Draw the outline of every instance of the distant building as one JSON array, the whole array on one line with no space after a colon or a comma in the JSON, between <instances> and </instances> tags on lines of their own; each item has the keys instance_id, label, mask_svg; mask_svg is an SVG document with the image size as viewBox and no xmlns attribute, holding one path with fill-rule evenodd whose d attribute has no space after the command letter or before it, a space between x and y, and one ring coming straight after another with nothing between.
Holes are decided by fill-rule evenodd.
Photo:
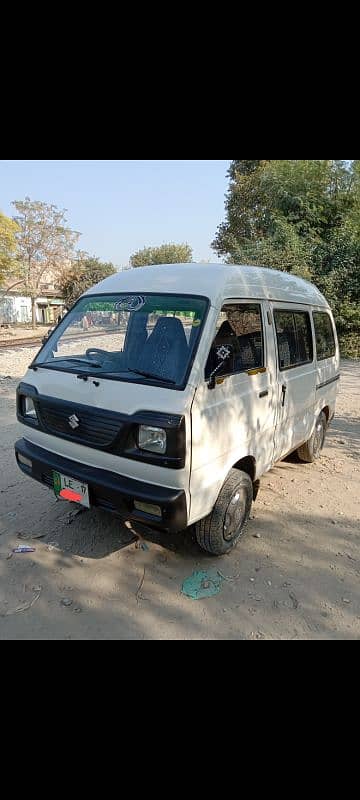
<instances>
[{"instance_id":1,"label":"distant building","mask_svg":"<svg viewBox=\"0 0 360 800\"><path fill-rule=\"evenodd\" d=\"M40 293L36 300L35 308L36 310L36 320L38 324L52 324L56 322L65 309L65 305L59 293L59 289L56 285L56 277L50 269L43 277L43 281L40 285L39 289ZM0 295L0 324L24 324L32 322L31 298L24 293L24 288L20 285L11 288L13 281L8 283L9 289L5 295ZM1 287L7 289L5 282L5 287Z\"/></svg>"}]
</instances>

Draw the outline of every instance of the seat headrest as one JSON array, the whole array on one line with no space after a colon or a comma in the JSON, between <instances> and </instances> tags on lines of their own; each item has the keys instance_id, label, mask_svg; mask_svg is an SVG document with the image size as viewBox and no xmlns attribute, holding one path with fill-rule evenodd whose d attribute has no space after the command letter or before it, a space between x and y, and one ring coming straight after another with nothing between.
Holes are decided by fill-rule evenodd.
<instances>
[{"instance_id":1,"label":"seat headrest","mask_svg":"<svg viewBox=\"0 0 360 800\"><path fill-rule=\"evenodd\" d=\"M178 318L174 317L162 317L157 320L155 327L153 331L152 336L165 335L163 334L169 333L174 336L176 332L180 337L181 335L185 336L183 326L181 322Z\"/></svg>"}]
</instances>

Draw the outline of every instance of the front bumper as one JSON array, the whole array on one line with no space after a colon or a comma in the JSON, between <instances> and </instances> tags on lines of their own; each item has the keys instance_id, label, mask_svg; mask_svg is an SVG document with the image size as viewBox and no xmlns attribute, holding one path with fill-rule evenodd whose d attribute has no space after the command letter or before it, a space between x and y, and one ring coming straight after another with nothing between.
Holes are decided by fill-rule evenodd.
<instances>
[{"instance_id":1,"label":"front bumper","mask_svg":"<svg viewBox=\"0 0 360 800\"><path fill-rule=\"evenodd\" d=\"M102 508L113 513L157 527L170 532L177 532L185 529L187 525L187 509L185 492L180 489L173 489L145 483L111 472L93 467L61 457L40 447L36 446L24 439L19 439L15 445L15 452L18 465L22 472L50 488L53 487L53 470L88 484L89 490L90 506ZM134 501L159 506L162 512L161 517L139 511L134 506ZM25 466L18 459L19 454L32 462L32 467Z\"/></svg>"}]
</instances>

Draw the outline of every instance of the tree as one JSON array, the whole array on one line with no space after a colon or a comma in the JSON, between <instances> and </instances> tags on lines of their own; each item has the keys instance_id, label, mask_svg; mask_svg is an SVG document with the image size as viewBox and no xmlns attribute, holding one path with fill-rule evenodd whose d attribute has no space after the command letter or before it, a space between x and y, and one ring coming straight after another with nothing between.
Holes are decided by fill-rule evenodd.
<instances>
[{"instance_id":1,"label":"tree","mask_svg":"<svg viewBox=\"0 0 360 800\"><path fill-rule=\"evenodd\" d=\"M102 262L96 257L85 256L85 254L81 254L81 256L78 260L73 262L71 269L63 276L61 283L61 293L67 308L71 307L82 294L96 284L113 274L117 271L113 264L109 262Z\"/></svg>"},{"instance_id":2,"label":"tree","mask_svg":"<svg viewBox=\"0 0 360 800\"><path fill-rule=\"evenodd\" d=\"M70 229L66 223L65 210L59 210L55 205L51 205L38 201L32 201L27 196L24 201L16 201L12 204L16 207L17 215L14 219L19 229L16 236L24 290L31 297L32 307L32 325L36 328L36 298L39 294L40 286L45 274L49 270L54 271L59 278L66 271L74 254L74 248L81 234Z\"/></svg>"},{"instance_id":3,"label":"tree","mask_svg":"<svg viewBox=\"0 0 360 800\"><path fill-rule=\"evenodd\" d=\"M0 213L0 286L6 278L15 277L18 267L18 263L16 260L16 249L17 251L16 234L18 231L18 227L16 223L1 212Z\"/></svg>"},{"instance_id":4,"label":"tree","mask_svg":"<svg viewBox=\"0 0 360 800\"><path fill-rule=\"evenodd\" d=\"M249 175L254 172L258 169L260 165L270 163L269 161L262 161L258 160L254 161L247 160L243 161L237 160L233 160L230 165L228 175L234 181L237 175L242 175L244 176Z\"/></svg>"},{"instance_id":5,"label":"tree","mask_svg":"<svg viewBox=\"0 0 360 800\"><path fill-rule=\"evenodd\" d=\"M226 220L219 227L212 247L230 263L243 263L272 267L294 273L313 281L331 302L341 338L358 335L360 286L360 163L331 160L274 160L253 162L232 161L229 171L230 184L226 200Z\"/></svg>"},{"instance_id":6,"label":"tree","mask_svg":"<svg viewBox=\"0 0 360 800\"><path fill-rule=\"evenodd\" d=\"M151 265L181 263L187 263L192 261L193 251L191 247L187 244L176 244L171 243L164 244L159 247L151 247L142 249L131 256L130 263L132 267L141 267Z\"/></svg>"}]
</instances>

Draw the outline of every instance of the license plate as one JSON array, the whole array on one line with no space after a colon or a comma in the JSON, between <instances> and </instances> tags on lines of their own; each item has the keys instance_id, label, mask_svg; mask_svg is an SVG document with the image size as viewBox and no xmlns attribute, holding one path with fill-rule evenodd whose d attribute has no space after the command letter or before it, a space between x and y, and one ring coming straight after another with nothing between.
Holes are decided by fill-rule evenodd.
<instances>
[{"instance_id":1,"label":"license plate","mask_svg":"<svg viewBox=\"0 0 360 800\"><path fill-rule=\"evenodd\" d=\"M72 478L53 471L53 478L55 495L63 499L80 504L89 508L90 508L88 485Z\"/></svg>"}]
</instances>

